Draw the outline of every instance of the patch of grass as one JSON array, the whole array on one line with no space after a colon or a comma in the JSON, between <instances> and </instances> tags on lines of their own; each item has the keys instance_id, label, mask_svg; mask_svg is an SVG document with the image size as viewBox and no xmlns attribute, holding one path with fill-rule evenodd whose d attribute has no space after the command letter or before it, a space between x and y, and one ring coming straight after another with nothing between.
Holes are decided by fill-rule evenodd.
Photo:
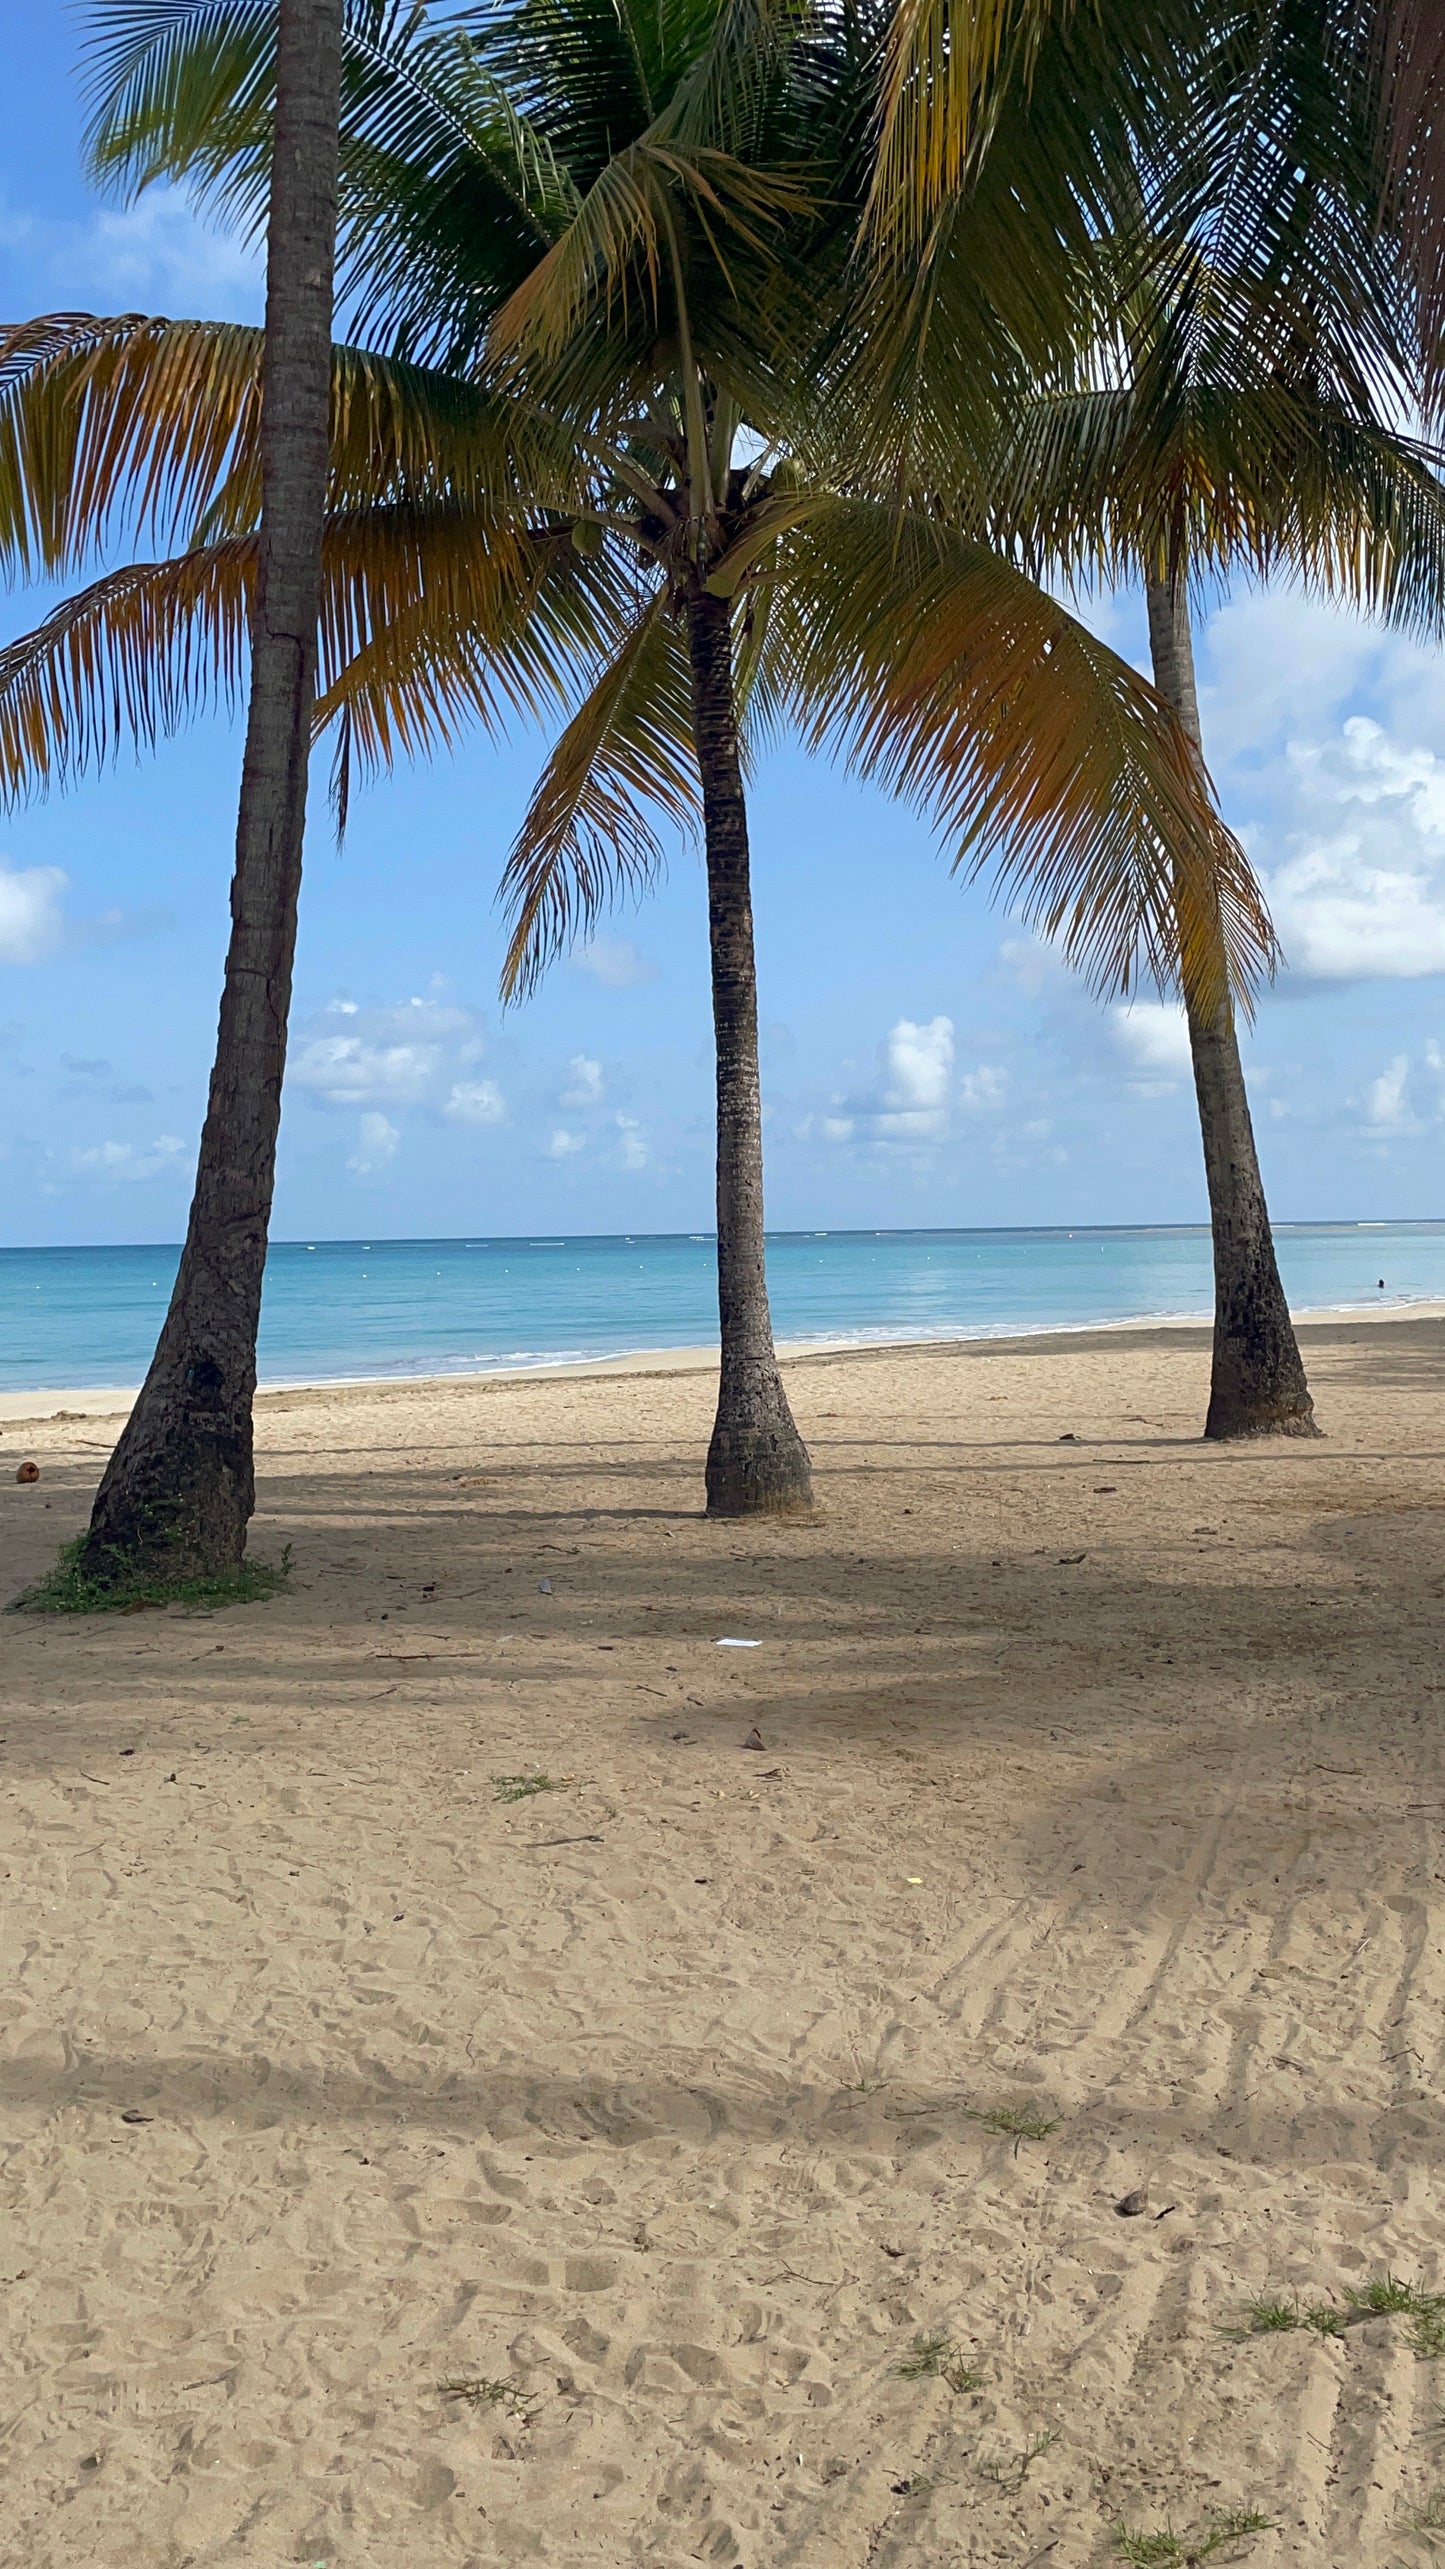
<instances>
[{"instance_id":1,"label":"patch of grass","mask_svg":"<svg viewBox=\"0 0 1445 2569\"><path fill-rule=\"evenodd\" d=\"M553 1779L545 1774L494 1775L495 1799L501 1803L516 1803L533 1796L563 1788L562 1779Z\"/></svg>"},{"instance_id":2,"label":"patch of grass","mask_svg":"<svg viewBox=\"0 0 1445 2569\"><path fill-rule=\"evenodd\" d=\"M1387 2272L1381 2277L1374 2279L1361 2290L1345 2288L1344 2299L1350 2309L1362 2317L1416 2312L1422 2298L1418 2288Z\"/></svg>"},{"instance_id":3,"label":"patch of grass","mask_svg":"<svg viewBox=\"0 0 1445 2569\"><path fill-rule=\"evenodd\" d=\"M1307 2304L1260 2297L1247 2305L1242 2325L1227 2332L1239 2338L1303 2330L1331 2337L1343 2336L1350 2327L1377 2316L1404 2316L1411 2322L1408 2341L1419 2360L1438 2360L1445 2356L1445 2294L1430 2293L1387 2272L1361 2288L1344 2288L1343 2307L1327 2302Z\"/></svg>"},{"instance_id":4,"label":"patch of grass","mask_svg":"<svg viewBox=\"0 0 1445 2569\"><path fill-rule=\"evenodd\" d=\"M442 2397L459 2400L476 2410L490 2405L499 2408L510 2418L523 2425L531 2423L536 2403L521 2387L506 2379L493 2379L478 2375L455 2375L444 2378L436 2387Z\"/></svg>"},{"instance_id":5,"label":"patch of grass","mask_svg":"<svg viewBox=\"0 0 1445 2569\"><path fill-rule=\"evenodd\" d=\"M1243 2323L1225 2333L1238 2337L1292 2332L1303 2324L1299 2302L1285 2302L1259 2297L1247 2304Z\"/></svg>"},{"instance_id":6,"label":"patch of grass","mask_svg":"<svg viewBox=\"0 0 1445 2569\"><path fill-rule=\"evenodd\" d=\"M1430 2296L1431 2308L1417 2308L1412 2314L1412 2323L1408 2338L1411 2350L1420 2361L1436 2361L1445 2356L1445 2296Z\"/></svg>"},{"instance_id":7,"label":"patch of grass","mask_svg":"<svg viewBox=\"0 0 1445 2569\"><path fill-rule=\"evenodd\" d=\"M114 1577L103 1577L85 1561L86 1538L80 1537L64 1548L51 1572L11 1601L5 1611L19 1613L102 1614L178 1605L193 1609L210 1609L263 1601L288 1587L292 1573L291 1545L286 1545L278 1563L247 1561L235 1572L169 1577L153 1568L146 1571L118 1566Z\"/></svg>"},{"instance_id":8,"label":"patch of grass","mask_svg":"<svg viewBox=\"0 0 1445 2569\"><path fill-rule=\"evenodd\" d=\"M986 2460L979 2465L980 2473L1007 2495L1017 2495L1022 2489L1034 2462L1052 2447L1057 2440L1057 2430L1043 2430L1030 2437L1022 2448L1011 2454Z\"/></svg>"},{"instance_id":9,"label":"patch of grass","mask_svg":"<svg viewBox=\"0 0 1445 2569\"><path fill-rule=\"evenodd\" d=\"M1423 2507L1408 2520L1407 2529L1413 2533L1428 2534L1445 2531L1445 2488L1433 2491Z\"/></svg>"},{"instance_id":10,"label":"patch of grass","mask_svg":"<svg viewBox=\"0 0 1445 2569\"><path fill-rule=\"evenodd\" d=\"M931 2334L915 2336L910 2354L898 2368L900 2377L907 2379L939 2378L955 2394L977 2390L983 2387L983 2374L970 2365L962 2352L946 2334Z\"/></svg>"},{"instance_id":11,"label":"patch of grass","mask_svg":"<svg viewBox=\"0 0 1445 2569\"><path fill-rule=\"evenodd\" d=\"M1343 2335L1349 2323L1348 2314L1340 2312L1333 2304L1324 2303L1306 2306L1300 2314L1300 2324L1305 2330L1331 2337Z\"/></svg>"},{"instance_id":12,"label":"patch of grass","mask_svg":"<svg viewBox=\"0 0 1445 2569\"><path fill-rule=\"evenodd\" d=\"M1274 2529L1272 2520L1254 2510L1238 2510L1210 2518L1203 2528L1180 2534L1171 2525L1152 2533L1133 2530L1121 2524L1115 2533L1116 2550L1131 2569L1200 2569L1200 2565L1219 2558L1257 2535Z\"/></svg>"},{"instance_id":13,"label":"patch of grass","mask_svg":"<svg viewBox=\"0 0 1445 2569\"><path fill-rule=\"evenodd\" d=\"M1016 2145L1024 2140L1035 2141L1044 2139L1059 2127L1059 2119L1042 2116L1031 2108L1014 2106L1001 2106L987 2109L964 2108L964 2116L991 2133L1014 2139Z\"/></svg>"},{"instance_id":14,"label":"patch of grass","mask_svg":"<svg viewBox=\"0 0 1445 2569\"><path fill-rule=\"evenodd\" d=\"M1243 2325L1226 2333L1239 2337L1307 2331L1327 2336L1342 2336L1350 2323L1350 2314L1329 2303L1306 2305L1297 2300L1288 2303L1263 2297L1247 2305Z\"/></svg>"}]
</instances>

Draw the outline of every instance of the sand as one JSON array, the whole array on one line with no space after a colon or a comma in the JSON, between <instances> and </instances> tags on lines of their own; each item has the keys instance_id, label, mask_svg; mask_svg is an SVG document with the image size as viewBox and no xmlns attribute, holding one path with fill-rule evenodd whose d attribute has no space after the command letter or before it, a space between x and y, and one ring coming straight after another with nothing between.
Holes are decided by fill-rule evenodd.
<instances>
[{"instance_id":1,"label":"sand","mask_svg":"<svg viewBox=\"0 0 1445 2569\"><path fill-rule=\"evenodd\" d=\"M1248 2560L1383 2569L1434 2556L1413 2524L1444 2477L1445 2365L1418 2358L1400 2316L1322 2334L1233 2335L1254 2296L1336 2302L1388 2269L1445 2290L1441 2077L1445 1322L1414 1318L1305 1332L1326 1442L1203 1449L1204 1335L1164 1330L814 1359L789 1368L821 1500L809 1525L713 1527L697 1514L711 1387L699 1370L287 1393L261 1402L258 1553L295 1547L292 1591L247 1609L1 1625L0 1869L6 1970L0 1986L0 2561L30 2569L178 2569L212 2563L410 2569L521 2562L761 2569L1078 2569L1114 2556L1115 2527L1191 2529L1232 2508L1270 2517ZM79 1528L114 1418L3 1424L0 1559L8 1589ZM900 2370L930 2335L958 2351L960 2387ZM464 2375L515 2388L473 2407L437 2387ZM498 1777L552 1782L514 1801Z\"/></svg>"}]
</instances>

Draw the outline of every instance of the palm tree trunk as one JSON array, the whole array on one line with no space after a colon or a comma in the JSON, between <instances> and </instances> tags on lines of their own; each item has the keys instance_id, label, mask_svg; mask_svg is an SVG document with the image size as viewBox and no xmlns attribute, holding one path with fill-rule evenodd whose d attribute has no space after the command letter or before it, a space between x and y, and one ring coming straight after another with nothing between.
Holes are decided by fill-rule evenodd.
<instances>
[{"instance_id":1,"label":"palm tree trunk","mask_svg":"<svg viewBox=\"0 0 1445 2569\"><path fill-rule=\"evenodd\" d=\"M715 1517L799 1512L812 1506L810 1464L785 1396L774 1349L766 1282L757 1001L746 808L740 768L732 664L730 604L694 581L686 605L696 752L703 793L717 1079L717 1225L721 1356L719 1402L706 1467L707 1509Z\"/></svg>"},{"instance_id":2,"label":"palm tree trunk","mask_svg":"<svg viewBox=\"0 0 1445 2569\"><path fill-rule=\"evenodd\" d=\"M1214 1439L1270 1434L1318 1435L1310 1393L1279 1273L1259 1167L1231 1000L1226 992L1222 934L1219 981L1223 996L1207 1007L1186 994L1186 1008L1211 1215L1215 1280L1215 1315L1210 1397L1204 1435ZM1146 584L1154 682L1197 748L1202 748L1187 591L1183 575Z\"/></svg>"},{"instance_id":3,"label":"palm tree trunk","mask_svg":"<svg viewBox=\"0 0 1445 2569\"><path fill-rule=\"evenodd\" d=\"M343 0L279 0L276 107L269 224L261 433L263 496L248 712L231 901L232 922L216 1050L188 1228L173 1296L145 1384L99 1487L82 1566L104 1584L144 1570L175 1578L240 1566L254 1500L252 1409L258 1322L271 1207L297 918L316 658L328 444Z\"/></svg>"}]
</instances>

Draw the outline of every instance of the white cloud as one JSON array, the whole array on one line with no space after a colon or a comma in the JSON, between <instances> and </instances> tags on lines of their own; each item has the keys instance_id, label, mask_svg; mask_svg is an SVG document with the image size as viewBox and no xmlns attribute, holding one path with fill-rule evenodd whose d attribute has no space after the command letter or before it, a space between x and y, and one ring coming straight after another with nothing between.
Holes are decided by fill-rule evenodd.
<instances>
[{"instance_id":1,"label":"white cloud","mask_svg":"<svg viewBox=\"0 0 1445 2569\"><path fill-rule=\"evenodd\" d=\"M1301 736L1333 721L1339 708L1383 665L1386 685L1398 684L1422 654L1351 615L1325 607L1285 585L1261 591L1243 588L1211 617L1202 656L1208 672L1200 691L1205 747L1212 765L1264 755L1274 761L1282 738Z\"/></svg>"},{"instance_id":2,"label":"white cloud","mask_svg":"<svg viewBox=\"0 0 1445 2569\"><path fill-rule=\"evenodd\" d=\"M1394 1131L1414 1128L1416 1121L1408 1103L1409 1060L1407 1054L1396 1055L1385 1071L1370 1084L1366 1092L1365 1111L1368 1123L1377 1130Z\"/></svg>"},{"instance_id":3,"label":"white cloud","mask_svg":"<svg viewBox=\"0 0 1445 2569\"><path fill-rule=\"evenodd\" d=\"M12 271L32 284L36 302L58 297L70 308L182 312L205 318L260 320L264 294L263 248L213 228L196 213L179 190L156 185L128 208L100 208L85 222L55 221L17 211L0 211L0 246Z\"/></svg>"},{"instance_id":4,"label":"white cloud","mask_svg":"<svg viewBox=\"0 0 1445 2569\"><path fill-rule=\"evenodd\" d=\"M603 1097L603 1076L601 1063L579 1052L569 1059L567 1081L558 1094L558 1103L565 1108L586 1108L600 1105Z\"/></svg>"},{"instance_id":5,"label":"white cloud","mask_svg":"<svg viewBox=\"0 0 1445 2569\"><path fill-rule=\"evenodd\" d=\"M1284 588L1238 592L1211 620L1202 648L1204 740L1230 817L1242 824L1293 973L1318 980L1417 978L1445 971L1445 729L1441 717L1438 654L1417 642Z\"/></svg>"},{"instance_id":6,"label":"white cloud","mask_svg":"<svg viewBox=\"0 0 1445 2569\"><path fill-rule=\"evenodd\" d=\"M455 1124L478 1128L498 1125L506 1118L506 1100L496 1080L473 1075L486 1049L484 1021L476 1012L443 999L414 997L395 1005L363 1007L352 1001L335 1000L302 1029L288 1071L288 1086L325 1109L420 1110Z\"/></svg>"},{"instance_id":7,"label":"white cloud","mask_svg":"<svg viewBox=\"0 0 1445 2569\"><path fill-rule=\"evenodd\" d=\"M925 1024L902 1019L893 1026L885 1042L888 1071L887 1103L893 1108L908 1113L936 1113L945 1105L954 1055L954 1032L951 1019L940 1014Z\"/></svg>"},{"instance_id":8,"label":"white cloud","mask_svg":"<svg viewBox=\"0 0 1445 2569\"><path fill-rule=\"evenodd\" d=\"M494 1080L486 1079L481 1081L456 1083L441 1111L448 1121L476 1127L494 1126L505 1120L506 1106L501 1090Z\"/></svg>"},{"instance_id":9,"label":"white cloud","mask_svg":"<svg viewBox=\"0 0 1445 2569\"><path fill-rule=\"evenodd\" d=\"M563 1127L557 1127L553 1131L546 1146L546 1155L552 1159L561 1160L579 1153L586 1148L586 1136Z\"/></svg>"},{"instance_id":10,"label":"white cloud","mask_svg":"<svg viewBox=\"0 0 1445 2569\"><path fill-rule=\"evenodd\" d=\"M1062 989L1075 990L1077 984L1058 952L1040 937L1006 938L999 946L995 960L995 968L1000 978L1029 998L1052 996Z\"/></svg>"},{"instance_id":11,"label":"white cloud","mask_svg":"<svg viewBox=\"0 0 1445 2569\"><path fill-rule=\"evenodd\" d=\"M360 1120L358 1149L348 1158L347 1167L356 1175L367 1176L386 1166L395 1158L400 1142L400 1131L383 1113L373 1111L363 1114Z\"/></svg>"},{"instance_id":12,"label":"white cloud","mask_svg":"<svg viewBox=\"0 0 1445 2569\"><path fill-rule=\"evenodd\" d=\"M928 1022L898 1019L883 1042L878 1076L872 1087L858 1096L834 1098L835 1112L820 1119L824 1138L836 1142L857 1140L907 1144L939 1140L947 1130L954 1054L953 1020L940 1014Z\"/></svg>"},{"instance_id":13,"label":"white cloud","mask_svg":"<svg viewBox=\"0 0 1445 2569\"><path fill-rule=\"evenodd\" d=\"M1428 747L1402 747L1373 719L1355 715L1330 743L1290 743L1288 758L1296 779L1303 825L1290 833L1286 858L1265 876L1273 913L1291 965L1299 972L1323 979L1410 978L1445 971L1445 762Z\"/></svg>"},{"instance_id":14,"label":"white cloud","mask_svg":"<svg viewBox=\"0 0 1445 2569\"><path fill-rule=\"evenodd\" d=\"M292 1085L333 1106L355 1106L367 1101L420 1105L436 1088L458 1020L468 1025L467 1012L445 1009L435 1002L415 999L398 1007L359 1010L354 1003L333 1003L325 1018L336 1021L334 1032L319 1028L302 1045L289 1073Z\"/></svg>"},{"instance_id":15,"label":"white cloud","mask_svg":"<svg viewBox=\"0 0 1445 2569\"><path fill-rule=\"evenodd\" d=\"M1187 1021L1182 1006L1163 1002L1136 1001L1114 1007L1109 1014L1115 1041L1135 1074L1132 1084L1147 1094L1167 1093L1192 1068Z\"/></svg>"},{"instance_id":16,"label":"white cloud","mask_svg":"<svg viewBox=\"0 0 1445 2569\"><path fill-rule=\"evenodd\" d=\"M147 1148L128 1143L108 1142L72 1151L70 1165L76 1175L109 1183L143 1181L171 1171L187 1152L184 1140L172 1135L159 1135Z\"/></svg>"},{"instance_id":17,"label":"white cloud","mask_svg":"<svg viewBox=\"0 0 1445 2569\"><path fill-rule=\"evenodd\" d=\"M1000 1111L1005 1103L1008 1085L1007 1074L999 1067L987 1064L981 1064L974 1069L963 1074L958 1086L958 1098L963 1111L970 1116L982 1116Z\"/></svg>"},{"instance_id":18,"label":"white cloud","mask_svg":"<svg viewBox=\"0 0 1445 2569\"><path fill-rule=\"evenodd\" d=\"M618 990L642 985L658 978L658 967L629 941L600 935L590 940L576 951L573 960L576 968L586 973L606 989Z\"/></svg>"},{"instance_id":19,"label":"white cloud","mask_svg":"<svg viewBox=\"0 0 1445 2569\"><path fill-rule=\"evenodd\" d=\"M647 1167L649 1156L646 1138L638 1119L619 1112L614 1119L620 1135L619 1154L620 1165L627 1171L635 1172Z\"/></svg>"},{"instance_id":20,"label":"white cloud","mask_svg":"<svg viewBox=\"0 0 1445 2569\"><path fill-rule=\"evenodd\" d=\"M0 860L0 963L23 965L36 963L57 949L64 939L63 899L69 879L58 867L46 866L27 869L13 869Z\"/></svg>"}]
</instances>

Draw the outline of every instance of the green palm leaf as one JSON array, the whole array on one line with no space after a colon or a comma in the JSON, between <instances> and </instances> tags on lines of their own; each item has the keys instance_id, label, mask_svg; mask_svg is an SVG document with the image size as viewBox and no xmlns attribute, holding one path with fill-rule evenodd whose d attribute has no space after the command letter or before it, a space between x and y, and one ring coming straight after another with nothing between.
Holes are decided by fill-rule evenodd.
<instances>
[{"instance_id":1,"label":"green palm leaf","mask_svg":"<svg viewBox=\"0 0 1445 2569\"><path fill-rule=\"evenodd\" d=\"M684 827L698 818L699 794L692 742L690 678L686 654L664 590L659 589L624 630L580 707L564 730L544 768L502 879L502 899L513 926L502 976L503 995L512 999L531 990L552 959L592 926L606 905L649 886L666 860L654 815Z\"/></svg>"}]
</instances>

